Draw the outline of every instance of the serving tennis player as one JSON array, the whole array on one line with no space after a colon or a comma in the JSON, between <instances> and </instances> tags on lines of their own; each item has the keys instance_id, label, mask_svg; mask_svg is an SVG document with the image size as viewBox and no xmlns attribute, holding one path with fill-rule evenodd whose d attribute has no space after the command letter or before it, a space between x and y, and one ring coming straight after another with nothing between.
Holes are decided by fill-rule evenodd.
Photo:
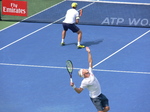
<instances>
[{"instance_id":1,"label":"serving tennis player","mask_svg":"<svg viewBox=\"0 0 150 112\"><path fill-rule=\"evenodd\" d=\"M78 39L76 40L78 40L77 44L77 48L84 48L85 46L84 45L80 45L80 44L82 37L82 31L75 25L79 23L80 16L83 14L79 14L79 13L76 9L78 4L75 2L74 1L71 5L72 8L68 10L67 11L65 17L65 19L62 24L63 25L62 38L61 45L64 46L65 44L65 39L67 30L70 29L73 33L77 33L78 35ZM80 12L82 12L81 10Z\"/></svg>"},{"instance_id":2,"label":"serving tennis player","mask_svg":"<svg viewBox=\"0 0 150 112\"><path fill-rule=\"evenodd\" d=\"M70 82L71 87L78 93L81 93L86 87L89 91L89 95L92 102L95 106L98 111L99 112L105 112L109 111L110 107L109 106L109 102L105 95L103 93L102 95L100 84L98 80L94 75L92 71L92 61L93 63L91 52L89 48L90 47L86 47L86 50L88 54L89 69L80 69L78 73L80 77L84 78L83 79L79 88L77 88L73 82Z\"/></svg>"}]
</instances>

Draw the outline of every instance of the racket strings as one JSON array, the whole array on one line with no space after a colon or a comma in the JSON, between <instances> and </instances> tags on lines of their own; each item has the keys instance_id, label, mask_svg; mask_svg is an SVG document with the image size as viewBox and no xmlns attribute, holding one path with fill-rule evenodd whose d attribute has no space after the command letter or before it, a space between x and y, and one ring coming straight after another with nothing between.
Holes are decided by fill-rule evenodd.
<instances>
[{"instance_id":1,"label":"racket strings","mask_svg":"<svg viewBox=\"0 0 150 112\"><path fill-rule=\"evenodd\" d=\"M69 61L68 60L66 65L69 72L72 72L73 68L73 66L71 62Z\"/></svg>"}]
</instances>

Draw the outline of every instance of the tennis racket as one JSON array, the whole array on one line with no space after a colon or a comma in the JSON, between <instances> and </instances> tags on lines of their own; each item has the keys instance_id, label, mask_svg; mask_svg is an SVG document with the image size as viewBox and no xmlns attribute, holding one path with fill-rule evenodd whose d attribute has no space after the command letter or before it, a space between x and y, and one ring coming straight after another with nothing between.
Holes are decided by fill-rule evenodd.
<instances>
[{"instance_id":1,"label":"tennis racket","mask_svg":"<svg viewBox=\"0 0 150 112\"><path fill-rule=\"evenodd\" d=\"M83 10L82 8L80 11L79 9L79 16L82 16Z\"/></svg>"},{"instance_id":2,"label":"tennis racket","mask_svg":"<svg viewBox=\"0 0 150 112\"><path fill-rule=\"evenodd\" d=\"M73 66L72 61L71 60L67 60L66 63L66 68L69 74L70 78L70 82L72 83L73 82L72 78Z\"/></svg>"}]
</instances>

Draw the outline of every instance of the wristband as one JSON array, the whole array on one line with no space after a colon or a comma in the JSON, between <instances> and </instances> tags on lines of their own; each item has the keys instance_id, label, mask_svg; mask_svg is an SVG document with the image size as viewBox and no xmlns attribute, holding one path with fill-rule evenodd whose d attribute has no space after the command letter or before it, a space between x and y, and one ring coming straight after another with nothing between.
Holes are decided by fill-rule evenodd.
<instances>
[{"instance_id":1,"label":"wristband","mask_svg":"<svg viewBox=\"0 0 150 112\"><path fill-rule=\"evenodd\" d=\"M76 16L76 19L80 19L79 15L77 18Z\"/></svg>"},{"instance_id":2,"label":"wristband","mask_svg":"<svg viewBox=\"0 0 150 112\"><path fill-rule=\"evenodd\" d=\"M74 89L77 87L74 85L71 87Z\"/></svg>"},{"instance_id":3,"label":"wristband","mask_svg":"<svg viewBox=\"0 0 150 112\"><path fill-rule=\"evenodd\" d=\"M70 82L73 83L72 77L71 79L70 77Z\"/></svg>"}]
</instances>

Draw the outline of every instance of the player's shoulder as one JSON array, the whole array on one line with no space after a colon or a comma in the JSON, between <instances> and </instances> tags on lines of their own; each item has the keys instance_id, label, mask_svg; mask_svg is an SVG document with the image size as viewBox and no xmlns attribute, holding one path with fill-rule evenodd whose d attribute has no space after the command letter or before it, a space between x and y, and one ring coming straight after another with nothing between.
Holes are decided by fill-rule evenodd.
<instances>
[{"instance_id":1,"label":"player's shoulder","mask_svg":"<svg viewBox=\"0 0 150 112\"><path fill-rule=\"evenodd\" d=\"M74 12L78 12L76 9L72 8L67 10Z\"/></svg>"},{"instance_id":2,"label":"player's shoulder","mask_svg":"<svg viewBox=\"0 0 150 112\"><path fill-rule=\"evenodd\" d=\"M67 12L72 10L73 9L68 9Z\"/></svg>"}]
</instances>

